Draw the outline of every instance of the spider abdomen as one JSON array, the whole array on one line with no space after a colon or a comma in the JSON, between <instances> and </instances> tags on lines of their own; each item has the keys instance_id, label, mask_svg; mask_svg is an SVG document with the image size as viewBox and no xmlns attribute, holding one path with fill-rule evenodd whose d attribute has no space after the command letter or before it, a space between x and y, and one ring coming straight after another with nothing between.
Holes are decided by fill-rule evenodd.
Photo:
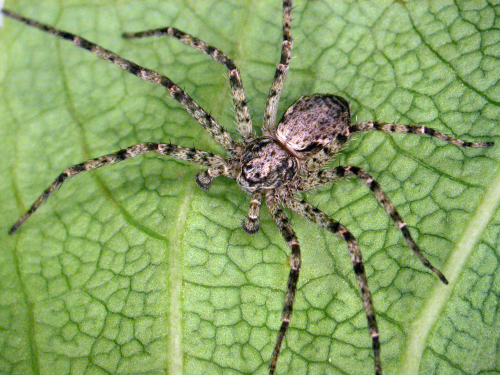
<instances>
[{"instance_id":1,"label":"spider abdomen","mask_svg":"<svg viewBox=\"0 0 500 375\"><path fill-rule=\"evenodd\" d=\"M299 159L308 159L334 141L338 140L343 144L348 137L347 130L350 123L350 116L349 105L347 101L341 97L328 94L313 94L315 95L301 97L287 109L276 129L276 137L282 145Z\"/></svg>"},{"instance_id":2,"label":"spider abdomen","mask_svg":"<svg viewBox=\"0 0 500 375\"><path fill-rule=\"evenodd\" d=\"M239 174L237 180L241 187L247 191L252 192L261 189L271 189L288 184L296 174L298 170L298 163L297 159L282 148L275 140L265 137L260 137L247 144L242 154L240 162L241 164L241 169Z\"/></svg>"}]
</instances>

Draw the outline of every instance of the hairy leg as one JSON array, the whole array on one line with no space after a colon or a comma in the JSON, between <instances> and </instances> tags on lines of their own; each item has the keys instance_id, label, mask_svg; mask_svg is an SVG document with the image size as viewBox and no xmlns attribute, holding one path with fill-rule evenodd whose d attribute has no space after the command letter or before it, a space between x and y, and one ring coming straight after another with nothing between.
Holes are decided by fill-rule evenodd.
<instances>
[{"instance_id":1,"label":"hairy leg","mask_svg":"<svg viewBox=\"0 0 500 375\"><path fill-rule=\"evenodd\" d=\"M276 118L280 96L286 77L291 56L292 46L292 28L291 24L292 20L291 16L292 8L292 0L283 0L283 38L280 63L277 66L273 82L271 86L263 117L263 134L272 134L273 131L276 124Z\"/></svg>"},{"instance_id":2,"label":"hairy leg","mask_svg":"<svg viewBox=\"0 0 500 375\"><path fill-rule=\"evenodd\" d=\"M377 326L373 302L366 275L364 268L361 252L356 240L350 232L342 225L305 201L288 194L283 201L286 207L339 237L347 243L357 283L360 290L361 297L368 325L370 335L372 339L372 346L374 355L375 369L375 374L378 375L382 374L380 355L380 347L378 326Z\"/></svg>"},{"instance_id":3,"label":"hairy leg","mask_svg":"<svg viewBox=\"0 0 500 375\"><path fill-rule=\"evenodd\" d=\"M267 192L266 197L266 205L275 223L278 227L287 244L291 248L290 265L290 271L288 280L284 306L282 317L282 323L277 338L274 350L271 358L269 375L274 373L281 347L291 319L299 275L301 264L301 258L300 247L293 229L280 205L278 196L272 190Z\"/></svg>"},{"instance_id":4,"label":"hairy leg","mask_svg":"<svg viewBox=\"0 0 500 375\"><path fill-rule=\"evenodd\" d=\"M414 253L423 264L437 275L444 284L449 284L444 275L429 262L423 254L419 247L414 240L410 233L406 223L405 223L389 198L372 176L365 171L355 166L340 166L335 168L327 170L323 170L315 173L300 181L298 189L302 191L310 190L327 183L331 183L340 179L353 176L358 178L371 190L375 197L391 219L396 227L400 229L407 243Z\"/></svg>"},{"instance_id":5,"label":"hairy leg","mask_svg":"<svg viewBox=\"0 0 500 375\"><path fill-rule=\"evenodd\" d=\"M61 173L55 180L40 196L29 209L13 226L8 233L13 234L39 207L67 179L81 173L89 171L105 166L123 161L143 154L147 152L155 152L161 155L168 156L173 158L187 161L209 167L216 167L226 168L223 157L207 152L175 145L159 143L142 143L131 146L114 153L103 156L72 166Z\"/></svg>"},{"instance_id":6,"label":"hairy leg","mask_svg":"<svg viewBox=\"0 0 500 375\"><path fill-rule=\"evenodd\" d=\"M140 38L154 36L160 36L167 35L177 39L185 44L194 48L208 55L218 62L225 66L229 71L229 80L237 122L238 129L241 136L246 140L250 138L252 134L252 122L248 108L247 101L245 95L243 84L239 71L233 61L224 53L220 50L208 44L193 36L173 27L165 27L163 28L131 33L131 32L122 34L126 38Z\"/></svg>"},{"instance_id":7,"label":"hairy leg","mask_svg":"<svg viewBox=\"0 0 500 375\"><path fill-rule=\"evenodd\" d=\"M494 142L470 142L455 138L439 132L431 128L424 126L395 124L391 123L383 123L370 121L353 124L348 128L351 133L357 132L370 131L379 131L389 133L407 133L421 135L426 135L462 147L475 147L480 148L493 146Z\"/></svg>"},{"instance_id":8,"label":"hairy leg","mask_svg":"<svg viewBox=\"0 0 500 375\"><path fill-rule=\"evenodd\" d=\"M219 124L184 91L166 76L154 71L140 66L130 61L125 59L114 53L83 38L78 36L43 24L31 19L26 18L6 9L2 9L1 12L5 15L48 33L73 42L76 46L85 49L130 73L135 75L143 80L165 87L171 96L180 103L183 108L220 144L227 150L231 150L239 146L224 128Z\"/></svg>"}]
</instances>

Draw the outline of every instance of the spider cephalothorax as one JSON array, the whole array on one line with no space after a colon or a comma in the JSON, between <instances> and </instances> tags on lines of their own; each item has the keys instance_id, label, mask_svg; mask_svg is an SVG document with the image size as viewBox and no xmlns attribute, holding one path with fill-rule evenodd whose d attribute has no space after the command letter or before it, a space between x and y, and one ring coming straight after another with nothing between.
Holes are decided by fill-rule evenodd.
<instances>
[{"instance_id":1,"label":"spider cephalothorax","mask_svg":"<svg viewBox=\"0 0 500 375\"><path fill-rule=\"evenodd\" d=\"M379 333L373 304L358 243L347 228L300 198L295 192L304 192L346 177L356 177L367 186L401 232L409 246L422 263L447 283L445 276L430 264L413 239L406 225L390 200L375 180L366 172L355 166L340 166L330 169L321 169L328 161L355 132L376 131L391 133L410 133L429 136L463 147L490 147L492 142L467 142L446 135L424 126L403 125L370 121L351 124L348 101L340 97L328 94L316 94L302 97L286 110L281 121L276 125L278 103L285 80L292 49L291 24L292 0L283 0L283 38L280 61L277 66L264 112L263 137L253 137L251 120L240 74L233 61L221 51L186 33L170 27L123 35L127 38L134 38L159 35L169 35L206 54L227 67L238 129L243 141L236 140L186 93L166 76L138 65L81 37L51 27L4 9L4 14L41 30L68 40L143 80L162 86L229 154L227 158L207 152L171 144L147 142L131 146L117 152L90 160L65 169L41 195L24 215L10 229L13 234L66 179L75 175L150 152L198 164L208 168L196 176L196 184L207 190L215 177L222 175L235 180L244 191L251 194L250 207L243 226L246 232L255 233L259 227L258 217L261 204L264 198L270 214L291 251L290 268L281 325L270 362L269 373L274 373L282 344L291 318L301 263L300 247L296 235L283 210L283 206L333 233L346 242L359 288L372 342L376 374L381 374Z\"/></svg>"},{"instance_id":2,"label":"spider cephalothorax","mask_svg":"<svg viewBox=\"0 0 500 375\"><path fill-rule=\"evenodd\" d=\"M286 185L291 181L296 174L298 169L298 162L296 158L290 154L273 139L268 137L261 137L255 139L247 144L239 160L239 173L237 179L240 186L246 191L251 193L263 189L271 189Z\"/></svg>"}]
</instances>

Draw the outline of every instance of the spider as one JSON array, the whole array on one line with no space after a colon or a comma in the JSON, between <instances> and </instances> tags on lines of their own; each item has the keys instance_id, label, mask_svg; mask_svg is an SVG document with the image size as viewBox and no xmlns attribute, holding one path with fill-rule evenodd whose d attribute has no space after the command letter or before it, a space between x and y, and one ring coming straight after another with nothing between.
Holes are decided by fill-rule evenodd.
<instances>
[{"instance_id":1,"label":"spider","mask_svg":"<svg viewBox=\"0 0 500 375\"><path fill-rule=\"evenodd\" d=\"M349 104L344 98L330 94L315 94L301 97L287 109L280 121L276 122L278 105L290 62L292 47L292 0L283 0L283 40L281 46L281 55L268 96L263 117L262 136L255 136L240 73L232 60L220 50L178 29L170 27L124 34L125 39L168 35L208 55L228 69L232 97L240 140L236 140L185 92L167 77L155 71L140 66L79 36L48 26L5 9L2 14L69 41L144 80L161 86L228 152L226 157L196 149L171 144L151 142L136 144L116 152L80 163L64 170L12 227L8 234L13 234L65 180L73 176L150 152L194 163L207 167L195 177L196 185L205 190L209 189L214 178L224 176L234 179L243 191L251 196L248 213L242 228L250 235L259 230L259 211L263 201L290 250L290 268L280 328L270 360L269 375L275 372L281 347L291 320L301 265L301 249L296 235L284 211L284 207L336 235L346 243L359 289L372 343L375 374L382 374L379 334L372 297L367 281L360 249L356 240L346 227L302 199L298 194L347 177L356 177L369 188L401 233L409 246L424 266L436 274L443 283L448 284L445 276L428 261L413 239L406 224L378 183L366 171L351 165L325 169L326 164L355 133L373 131L425 135L462 147L490 147L493 142L470 142L454 138L427 127L370 121L351 123Z\"/></svg>"}]
</instances>

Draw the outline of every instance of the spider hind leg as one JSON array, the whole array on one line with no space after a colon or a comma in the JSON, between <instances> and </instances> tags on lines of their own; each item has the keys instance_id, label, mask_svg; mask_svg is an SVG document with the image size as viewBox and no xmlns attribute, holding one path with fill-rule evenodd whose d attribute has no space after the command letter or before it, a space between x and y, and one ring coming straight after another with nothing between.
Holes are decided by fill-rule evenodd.
<instances>
[{"instance_id":1,"label":"spider hind leg","mask_svg":"<svg viewBox=\"0 0 500 375\"><path fill-rule=\"evenodd\" d=\"M310 190L327 183L334 182L342 178L351 177L356 177L370 189L382 207L393 222L396 227L401 231L405 240L414 253L424 266L428 268L437 275L444 284L448 284L448 281L441 271L434 267L424 255L410 233L407 225L404 221L392 202L375 179L365 171L356 166L340 166L335 168L326 170L322 170L311 175L308 178L300 180L298 186L299 190L304 191Z\"/></svg>"},{"instance_id":2,"label":"spider hind leg","mask_svg":"<svg viewBox=\"0 0 500 375\"><path fill-rule=\"evenodd\" d=\"M356 240L349 230L339 223L305 201L290 194L284 197L283 201L284 205L292 211L334 234L346 242L350 255L357 283L359 288L364 310L366 317L369 331L372 341L372 348L374 357L375 375L382 375L380 355L380 343L378 326L376 320L373 302L366 275L362 259L362 255Z\"/></svg>"},{"instance_id":3,"label":"spider hind leg","mask_svg":"<svg viewBox=\"0 0 500 375\"><path fill-rule=\"evenodd\" d=\"M426 135L454 145L466 148L470 147L473 148L479 148L490 147L495 144L492 142L471 142L452 137L428 127L421 125L409 125L389 123L382 123L374 121L367 121L353 124L348 128L351 133L367 131L379 131L387 133L397 133L422 135Z\"/></svg>"},{"instance_id":4,"label":"spider hind leg","mask_svg":"<svg viewBox=\"0 0 500 375\"><path fill-rule=\"evenodd\" d=\"M291 248L290 263L290 270L288 279L284 305L282 316L282 321L270 362L269 373L271 375L274 373L282 344L288 328L291 319L301 264L301 253L299 244L297 238L293 229L279 202L279 198L272 189L266 193L266 205L275 223L278 227L287 244Z\"/></svg>"}]
</instances>

